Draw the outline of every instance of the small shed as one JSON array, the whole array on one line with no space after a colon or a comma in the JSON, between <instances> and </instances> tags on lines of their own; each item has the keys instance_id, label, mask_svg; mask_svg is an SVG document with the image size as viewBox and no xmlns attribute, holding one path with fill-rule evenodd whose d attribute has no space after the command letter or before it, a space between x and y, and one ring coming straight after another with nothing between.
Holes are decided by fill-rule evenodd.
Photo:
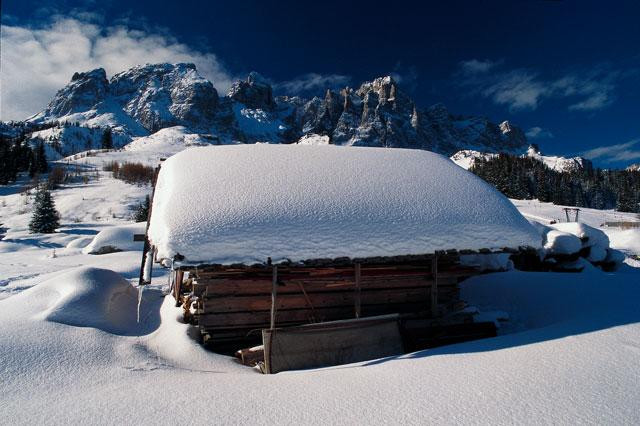
<instances>
[{"instance_id":1,"label":"small shed","mask_svg":"<svg viewBox=\"0 0 640 426\"><path fill-rule=\"evenodd\" d=\"M147 235L149 251L148 268L152 259L171 269L171 286L178 305L184 305L186 317L200 328L205 340L220 348L238 348L260 337L260 331L340 320L394 314L423 318L440 318L460 307L458 282L481 271L460 261L465 254L513 252L540 245L540 236L508 199L488 184L439 154L418 150L355 147L254 144L189 148L165 160L157 177Z\"/></svg>"}]
</instances>

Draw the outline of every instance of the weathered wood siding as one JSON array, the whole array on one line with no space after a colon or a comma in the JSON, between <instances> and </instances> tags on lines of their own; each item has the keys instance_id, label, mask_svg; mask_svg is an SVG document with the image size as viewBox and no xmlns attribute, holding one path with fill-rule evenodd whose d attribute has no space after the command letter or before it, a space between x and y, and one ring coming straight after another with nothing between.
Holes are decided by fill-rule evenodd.
<instances>
[{"instance_id":1,"label":"weathered wood siding","mask_svg":"<svg viewBox=\"0 0 640 426\"><path fill-rule=\"evenodd\" d=\"M421 312L433 316L451 309L459 300L458 283L468 277L479 273L476 269L462 267L454 260L444 258L438 262L437 285L437 300L431 290L434 283L433 264L431 260L415 264L377 265L362 265L358 268L354 265L339 267L294 267L278 266L275 325L281 327L394 313L408 313ZM203 332L215 341L236 340L253 332L270 327L272 299L272 268L228 268L213 267L194 270L189 273L193 280L193 293L197 296L195 321ZM432 306L435 299L438 306Z\"/></svg>"}]
</instances>

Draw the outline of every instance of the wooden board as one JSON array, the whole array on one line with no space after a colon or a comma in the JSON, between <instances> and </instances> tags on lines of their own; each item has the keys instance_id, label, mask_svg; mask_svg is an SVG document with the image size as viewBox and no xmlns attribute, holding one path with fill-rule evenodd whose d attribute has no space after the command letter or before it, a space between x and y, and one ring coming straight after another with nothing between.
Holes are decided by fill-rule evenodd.
<instances>
[{"instance_id":1,"label":"wooden board","mask_svg":"<svg viewBox=\"0 0 640 426\"><path fill-rule=\"evenodd\" d=\"M201 297L210 298L245 295L270 295L272 287L271 280L221 279L202 280L198 279L194 284ZM287 280L279 280L278 294L290 294L301 293L300 284L307 293L324 292L349 291L353 292L355 288L355 279L347 280L321 279ZM415 276L365 277L361 278L361 291L376 289L430 288L433 281L429 275ZM455 286L459 283L460 276L451 275L438 277L439 287Z\"/></svg>"},{"instance_id":2,"label":"wooden board","mask_svg":"<svg viewBox=\"0 0 640 426\"><path fill-rule=\"evenodd\" d=\"M272 374L288 370L314 368L349 363L374 359L401 354L403 350L403 345L398 323L398 317L390 315L383 317L358 319L291 328L263 330L264 360L265 373Z\"/></svg>"},{"instance_id":3,"label":"wooden board","mask_svg":"<svg viewBox=\"0 0 640 426\"><path fill-rule=\"evenodd\" d=\"M198 325L209 329L254 328L267 328L270 320L270 311L258 311L256 312L241 312L197 315ZM342 319L354 318L354 305L350 306L318 308L313 311L309 309L300 309L282 310L277 312L276 325L286 324L305 323L327 321ZM392 303L372 305L365 304L361 305L362 316L382 315L392 312L413 312L426 311L430 308L430 304L419 302L407 302L405 303Z\"/></svg>"},{"instance_id":4,"label":"wooden board","mask_svg":"<svg viewBox=\"0 0 640 426\"><path fill-rule=\"evenodd\" d=\"M309 292L305 295L300 290L295 294L278 292L278 296L276 300L276 307L279 312L292 309L308 309L312 310L327 307L355 306L356 300L356 291L315 293ZM266 311L271 308L271 297L267 295L252 295L248 296L219 297L203 299L203 314L210 314L232 312L247 312ZM360 305L422 302L427 306L430 301L430 287L415 287L413 288L401 288L394 291L387 289L360 291ZM440 288L440 289L443 300L450 296L457 295L457 287Z\"/></svg>"}]
</instances>

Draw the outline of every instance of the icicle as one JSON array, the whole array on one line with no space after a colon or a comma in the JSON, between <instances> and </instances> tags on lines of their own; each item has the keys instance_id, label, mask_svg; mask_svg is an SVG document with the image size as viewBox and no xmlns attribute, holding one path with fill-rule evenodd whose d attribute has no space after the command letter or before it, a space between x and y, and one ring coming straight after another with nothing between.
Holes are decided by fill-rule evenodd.
<instances>
[{"instance_id":1,"label":"icicle","mask_svg":"<svg viewBox=\"0 0 640 426\"><path fill-rule=\"evenodd\" d=\"M152 249L147 252L145 260L145 263L143 271L143 282L148 283L152 282L151 281L152 268L153 260L153 249Z\"/></svg>"},{"instance_id":2,"label":"icicle","mask_svg":"<svg viewBox=\"0 0 640 426\"><path fill-rule=\"evenodd\" d=\"M138 286L138 294L137 313L137 323L140 323L140 310L143 293L144 285L140 285L142 286Z\"/></svg>"}]
</instances>

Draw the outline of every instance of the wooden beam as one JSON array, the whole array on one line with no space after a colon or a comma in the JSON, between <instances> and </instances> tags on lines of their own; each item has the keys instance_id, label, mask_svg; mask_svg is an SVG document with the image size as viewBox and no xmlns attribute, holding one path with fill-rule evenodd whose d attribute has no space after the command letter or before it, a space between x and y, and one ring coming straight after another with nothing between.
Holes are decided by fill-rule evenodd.
<instances>
[{"instance_id":1,"label":"wooden beam","mask_svg":"<svg viewBox=\"0 0 640 426\"><path fill-rule=\"evenodd\" d=\"M269 280L221 279L197 279L195 288L206 290L205 298L214 298L245 295L260 295L271 296L271 276ZM305 279L301 280L297 279L288 280L282 283L283 279L279 269L278 274L280 283L278 287L278 294L300 294L299 282L304 285L305 291L309 294L321 292L333 292L340 291L347 292L353 295L355 290L354 273L352 269L350 280L335 279ZM432 276L430 272L419 276L408 276L372 277L361 274L361 288L363 293L376 290L386 290L410 288L420 288L424 289L425 285L430 285L432 281ZM469 273L449 273L438 271L438 287L454 286L460 281L475 274Z\"/></svg>"},{"instance_id":2,"label":"wooden beam","mask_svg":"<svg viewBox=\"0 0 640 426\"><path fill-rule=\"evenodd\" d=\"M431 292L431 313L433 317L436 317L438 313L438 257L437 253L433 255L432 264L432 273L433 279L432 277Z\"/></svg>"},{"instance_id":3,"label":"wooden beam","mask_svg":"<svg viewBox=\"0 0 640 426\"><path fill-rule=\"evenodd\" d=\"M360 263L356 263L355 266L355 318L360 318L361 312L361 267Z\"/></svg>"},{"instance_id":4,"label":"wooden beam","mask_svg":"<svg viewBox=\"0 0 640 426\"><path fill-rule=\"evenodd\" d=\"M149 282L145 282L144 277L144 273L145 263L147 256L148 251L152 248L148 238L148 230L149 230L153 204L157 180L160 169L160 165L159 164L155 170L153 182L153 188L149 202L149 207L145 230L145 234L144 241L142 257L138 284L139 286L151 283ZM149 278L151 282L151 277L149 277Z\"/></svg>"},{"instance_id":5,"label":"wooden beam","mask_svg":"<svg viewBox=\"0 0 640 426\"><path fill-rule=\"evenodd\" d=\"M277 273L278 269L277 265L274 264L272 274L272 286L271 301L270 324L270 328L272 331L275 327L276 315L276 308L277 286L277 280L278 278Z\"/></svg>"},{"instance_id":6,"label":"wooden beam","mask_svg":"<svg viewBox=\"0 0 640 426\"><path fill-rule=\"evenodd\" d=\"M277 317L281 318L285 311L293 309L303 309L314 315L316 309L335 307L350 307L351 312L348 318L353 318L355 305L354 291L348 292L333 292L311 293L305 291L306 295L299 290L296 294L281 292L281 286L278 285L276 305ZM210 298L201 298L203 314L239 312L256 312L261 311L270 313L272 305L271 295L239 295L237 296L222 296ZM360 299L360 312L361 316L366 307L373 304L410 303L423 302L422 310L430 311L430 290L423 287L402 288L387 290L379 290L369 291L366 287L362 288ZM439 300L444 298L454 299L458 293L458 288L454 286L444 288L439 285L438 290Z\"/></svg>"},{"instance_id":7,"label":"wooden beam","mask_svg":"<svg viewBox=\"0 0 640 426\"><path fill-rule=\"evenodd\" d=\"M181 288L182 283L184 275L184 271L178 270L174 271L175 275L174 288L174 297L176 301L176 306L180 306L181 302L180 298Z\"/></svg>"}]
</instances>

